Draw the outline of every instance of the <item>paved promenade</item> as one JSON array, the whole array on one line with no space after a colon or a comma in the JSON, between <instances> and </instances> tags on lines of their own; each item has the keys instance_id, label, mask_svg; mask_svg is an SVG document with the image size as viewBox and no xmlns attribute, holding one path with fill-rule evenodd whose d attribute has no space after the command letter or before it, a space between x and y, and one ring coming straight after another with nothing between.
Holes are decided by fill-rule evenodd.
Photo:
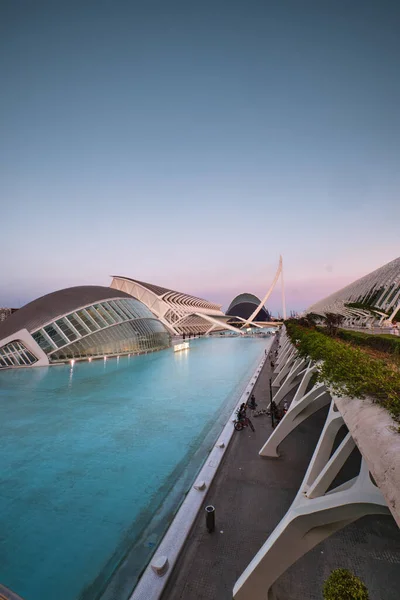
<instances>
[{"instance_id":1,"label":"paved promenade","mask_svg":"<svg viewBox=\"0 0 400 600\"><path fill-rule=\"evenodd\" d=\"M247 428L240 432L236 432L207 496L164 592L161 600L230 600L235 582L288 509L298 489L324 423L327 409L322 409L293 432L280 446L280 459L263 459L258 456L258 451L271 431L270 418L265 416L254 418L255 434ZM398 600L400 584L400 532L391 516L375 516L363 518L325 541L298 561L274 585L276 600L322 600L322 584L333 568L341 567L350 568L362 577L369 589L371 600ZM262 370L254 391L259 408L266 408L269 400L269 381L271 370L268 361ZM213 504L216 509L216 531L210 535L205 528L204 506ZM360 458L356 449L345 467L351 475Z\"/></svg>"}]
</instances>

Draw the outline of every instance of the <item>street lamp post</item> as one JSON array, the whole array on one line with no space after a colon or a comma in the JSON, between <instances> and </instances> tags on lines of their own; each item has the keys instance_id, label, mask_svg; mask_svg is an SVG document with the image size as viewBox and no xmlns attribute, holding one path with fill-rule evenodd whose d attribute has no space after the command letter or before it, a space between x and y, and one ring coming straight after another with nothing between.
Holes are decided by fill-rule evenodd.
<instances>
[{"instance_id":1,"label":"street lamp post","mask_svg":"<svg viewBox=\"0 0 400 600\"><path fill-rule=\"evenodd\" d=\"M270 398L270 405L271 421L272 427L273 429L275 425L274 422L274 413L272 401L272 380L273 379L269 378L269 382Z\"/></svg>"}]
</instances>

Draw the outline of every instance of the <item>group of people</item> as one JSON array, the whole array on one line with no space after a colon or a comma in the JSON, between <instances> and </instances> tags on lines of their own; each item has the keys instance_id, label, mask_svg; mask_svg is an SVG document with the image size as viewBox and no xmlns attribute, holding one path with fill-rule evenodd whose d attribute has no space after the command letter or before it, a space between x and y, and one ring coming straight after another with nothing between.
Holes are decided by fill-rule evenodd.
<instances>
[{"instance_id":1,"label":"group of people","mask_svg":"<svg viewBox=\"0 0 400 600\"><path fill-rule=\"evenodd\" d=\"M278 350L276 350L274 354L274 356L273 358L271 353L271 356L272 360L270 362L271 369L274 369L275 365L274 359L275 360L276 360L278 356Z\"/></svg>"},{"instance_id":2,"label":"group of people","mask_svg":"<svg viewBox=\"0 0 400 600\"><path fill-rule=\"evenodd\" d=\"M241 404L241 405L237 413L239 421L245 419L247 415L246 414L247 409L254 410L256 409L257 405L254 394L252 394L250 398L247 402Z\"/></svg>"},{"instance_id":3,"label":"group of people","mask_svg":"<svg viewBox=\"0 0 400 600\"><path fill-rule=\"evenodd\" d=\"M275 402L272 400L269 410L261 410L252 413L252 416L258 416L262 414L273 416L273 421L276 425L281 420L288 410L288 402L285 400L282 408L278 408ZM245 420L247 416L246 412L248 408L252 411L256 411L257 405L254 393L252 393L250 399L246 402L241 404L241 405L237 412L237 416L238 420ZM278 348L273 354L272 351L270 356L272 359L270 363L272 369L275 365L274 362L278 356ZM267 350L264 351L267 357Z\"/></svg>"},{"instance_id":4,"label":"group of people","mask_svg":"<svg viewBox=\"0 0 400 600\"><path fill-rule=\"evenodd\" d=\"M288 410L288 402L285 400L282 408L278 408L278 407L273 399L271 402L270 411L269 415L270 414L272 413L274 420L274 424L273 426L279 422L287 412Z\"/></svg>"}]
</instances>

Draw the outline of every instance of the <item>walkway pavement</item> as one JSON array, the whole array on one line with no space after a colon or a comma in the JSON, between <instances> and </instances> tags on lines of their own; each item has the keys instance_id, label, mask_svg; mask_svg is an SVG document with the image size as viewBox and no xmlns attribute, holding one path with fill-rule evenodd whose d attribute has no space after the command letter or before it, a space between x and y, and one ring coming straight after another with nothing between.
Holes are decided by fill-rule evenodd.
<instances>
[{"instance_id":1,"label":"walkway pavement","mask_svg":"<svg viewBox=\"0 0 400 600\"><path fill-rule=\"evenodd\" d=\"M324 423L327 409L322 409L290 435L280 446L280 459L263 459L258 456L258 451L271 431L271 420L265 416L254 418L255 434L246 429L235 434L194 525L162 596L161 600L231 600L234 583L289 508L301 482ZM350 568L364 580L370 592L370 600L398 600L400 584L400 532L391 516L364 517L322 543L302 558L273 585L277 600L322 600L322 584L333 568L341 567ZM269 381L271 369L268 361L262 370L254 391L259 408L266 408L269 400ZM204 509L209 503L216 507L216 530L211 535L206 531ZM346 468L353 471L359 459L356 450Z\"/></svg>"}]
</instances>

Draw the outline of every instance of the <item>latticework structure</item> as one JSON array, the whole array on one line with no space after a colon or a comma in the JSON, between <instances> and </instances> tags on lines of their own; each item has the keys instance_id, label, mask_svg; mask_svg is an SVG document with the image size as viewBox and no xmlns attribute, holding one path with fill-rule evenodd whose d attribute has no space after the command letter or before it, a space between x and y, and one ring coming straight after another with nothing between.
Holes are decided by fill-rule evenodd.
<instances>
[{"instance_id":1,"label":"latticework structure","mask_svg":"<svg viewBox=\"0 0 400 600\"><path fill-rule=\"evenodd\" d=\"M392 323L400 319L400 257L325 298L309 307L306 312L319 314L334 313L344 315L347 325Z\"/></svg>"}]
</instances>

